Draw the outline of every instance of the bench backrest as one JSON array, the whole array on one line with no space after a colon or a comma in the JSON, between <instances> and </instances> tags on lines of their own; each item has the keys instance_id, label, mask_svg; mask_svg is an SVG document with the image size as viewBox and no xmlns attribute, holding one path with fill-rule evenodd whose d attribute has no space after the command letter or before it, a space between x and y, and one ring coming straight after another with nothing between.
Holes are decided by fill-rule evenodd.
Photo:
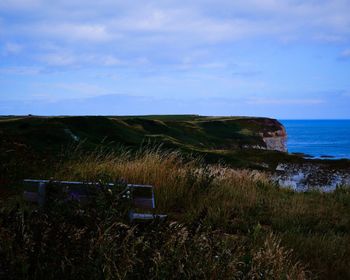
<instances>
[{"instance_id":1,"label":"bench backrest","mask_svg":"<svg viewBox=\"0 0 350 280\"><path fill-rule=\"evenodd\" d=\"M112 189L118 185L113 183L103 184L92 182L61 181L47 180L41 180L25 179L24 184L28 190L25 190L23 195L25 200L36 203L40 205L44 205L46 200L47 194L47 189L46 187L50 184L61 187L68 193L70 197L78 200L83 199L89 196L88 188L92 186L100 187L104 187ZM153 186L147 185L127 184L125 188L122 193L124 198L126 198L130 200L135 208L146 209L155 209L155 199L154 195Z\"/></svg>"}]
</instances>

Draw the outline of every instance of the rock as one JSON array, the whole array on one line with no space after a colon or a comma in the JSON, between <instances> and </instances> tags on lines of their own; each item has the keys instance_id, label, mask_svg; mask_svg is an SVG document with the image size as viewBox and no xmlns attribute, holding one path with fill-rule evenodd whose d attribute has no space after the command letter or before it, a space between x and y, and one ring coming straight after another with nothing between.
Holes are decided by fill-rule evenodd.
<instances>
[{"instance_id":1,"label":"rock","mask_svg":"<svg viewBox=\"0 0 350 280\"><path fill-rule=\"evenodd\" d=\"M322 164L316 163L306 163L300 164L280 163L276 168L275 174L273 174L272 179L276 182L282 187L286 187L291 188L297 191L319 190L320 191L327 192L334 191L337 186L344 185L350 185L350 173L348 169L340 170L336 170L328 168Z\"/></svg>"},{"instance_id":2,"label":"rock","mask_svg":"<svg viewBox=\"0 0 350 280\"><path fill-rule=\"evenodd\" d=\"M280 163L280 164L277 165L276 170L277 171L285 171L287 165L285 164Z\"/></svg>"},{"instance_id":3,"label":"rock","mask_svg":"<svg viewBox=\"0 0 350 280\"><path fill-rule=\"evenodd\" d=\"M287 151L286 142L286 137L279 137L273 136L275 137L264 137L263 140L265 142L267 151L268 150L275 150L285 152Z\"/></svg>"},{"instance_id":4,"label":"rock","mask_svg":"<svg viewBox=\"0 0 350 280\"><path fill-rule=\"evenodd\" d=\"M270 119L272 120L266 121L266 125L268 129L268 130L263 131L260 135L261 135L266 146L267 151L268 150L275 150L285 152L287 152L286 139L287 141L287 135L285 127L279 122L276 120Z\"/></svg>"},{"instance_id":5,"label":"rock","mask_svg":"<svg viewBox=\"0 0 350 280\"><path fill-rule=\"evenodd\" d=\"M336 158L334 156L326 155L321 155L320 158Z\"/></svg>"}]
</instances>

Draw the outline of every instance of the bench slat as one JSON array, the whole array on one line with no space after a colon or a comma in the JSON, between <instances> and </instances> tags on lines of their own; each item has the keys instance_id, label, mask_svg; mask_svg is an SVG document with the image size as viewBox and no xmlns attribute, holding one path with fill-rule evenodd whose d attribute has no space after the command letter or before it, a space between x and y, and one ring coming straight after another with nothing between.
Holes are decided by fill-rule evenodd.
<instances>
[{"instance_id":1,"label":"bench slat","mask_svg":"<svg viewBox=\"0 0 350 280\"><path fill-rule=\"evenodd\" d=\"M87 199L88 195L88 191L87 186L102 186L97 182L90 182L68 181L46 180L26 179L23 181L25 185L30 187L30 191L35 190L39 192L31 192L31 194L26 194L24 197L26 200L39 203L41 205L45 203L46 189L46 184L52 184L68 188L67 190L70 197L74 199L82 200ZM155 209L155 199L154 195L153 186L149 185L131 184L126 184L126 190L130 190L131 196L131 201L134 207L142 209ZM108 188L113 188L117 184L109 183L101 185Z\"/></svg>"},{"instance_id":2,"label":"bench slat","mask_svg":"<svg viewBox=\"0 0 350 280\"><path fill-rule=\"evenodd\" d=\"M147 209L153 209L154 207L154 203L152 197L151 199L147 198L135 197L137 198L133 198L132 201L134 205L136 208Z\"/></svg>"},{"instance_id":3,"label":"bench slat","mask_svg":"<svg viewBox=\"0 0 350 280\"><path fill-rule=\"evenodd\" d=\"M153 214L149 214L135 213L132 211L130 211L129 214L129 218L131 222L139 220L148 221L156 219L164 220L167 216L168 215Z\"/></svg>"},{"instance_id":4,"label":"bench slat","mask_svg":"<svg viewBox=\"0 0 350 280\"><path fill-rule=\"evenodd\" d=\"M38 191L36 192L24 191L23 196L26 201L37 203L41 206L44 205L46 196L46 188L47 184L52 184L64 187L66 187L68 192L68 199L76 199L80 201L88 200L89 196L87 186L98 186L110 188L111 189L117 185L112 183L107 184L103 184L91 182L58 181L48 180L41 180L25 179L24 184ZM123 196L129 198L135 208L142 209L155 209L155 198L153 188L153 186L149 185L127 184L124 192L128 194ZM161 215L145 213L135 213L132 209L129 213L129 218L131 222L138 221L150 221L156 219L164 220L168 215Z\"/></svg>"},{"instance_id":5,"label":"bench slat","mask_svg":"<svg viewBox=\"0 0 350 280\"><path fill-rule=\"evenodd\" d=\"M23 197L26 201L37 203L38 203L39 199L39 197L38 193L25 191L24 190Z\"/></svg>"}]
</instances>

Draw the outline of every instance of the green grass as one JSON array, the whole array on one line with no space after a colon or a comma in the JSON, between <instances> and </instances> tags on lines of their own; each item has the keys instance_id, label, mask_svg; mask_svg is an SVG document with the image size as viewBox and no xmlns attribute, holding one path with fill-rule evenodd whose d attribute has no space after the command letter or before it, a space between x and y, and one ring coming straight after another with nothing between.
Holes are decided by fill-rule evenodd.
<instances>
[{"instance_id":1,"label":"green grass","mask_svg":"<svg viewBox=\"0 0 350 280\"><path fill-rule=\"evenodd\" d=\"M155 120L170 121L192 121L200 119L207 118L204 116L189 114L186 114L182 115L142 115L136 116L109 116L113 118L124 119L130 119L134 118L143 119Z\"/></svg>"},{"instance_id":2,"label":"green grass","mask_svg":"<svg viewBox=\"0 0 350 280\"><path fill-rule=\"evenodd\" d=\"M260 134L270 130L277 130L281 127L276 121L264 118L232 117L209 117L193 115L170 115L168 116L144 116L106 117L91 116L85 117L31 117L5 118L1 120L0 125L1 144L0 142L1 161L6 162L11 155L6 156L8 151L17 150L21 146L21 154L26 153L29 157L39 155L56 157L69 146L77 144L72 137L71 133L80 139L80 144L87 150L93 150L101 144L113 148L122 145L137 148L145 143L162 144L166 148L178 149L188 153L206 154L210 160L222 161L222 154L234 167L242 163L242 167L250 166L255 167L257 157L259 162L273 159L262 154L242 147L246 145L264 145ZM283 157L287 159L298 158L272 152L271 156ZM250 157L255 154L253 161Z\"/></svg>"},{"instance_id":3,"label":"green grass","mask_svg":"<svg viewBox=\"0 0 350 280\"><path fill-rule=\"evenodd\" d=\"M215 117L203 117L192 115L180 115L178 116L144 116L120 117L29 117L10 119L3 119L0 124L0 130L4 134L21 140L35 146L35 142L52 135L63 135L64 139L55 139L57 144L66 144L67 140L63 129L69 129L75 134L81 138L98 145L100 141L105 138L110 141L118 141L127 144L139 144L151 135L162 135L172 137L183 145L189 144L210 149L212 146L224 148L233 148L238 145L247 144L262 144L261 138L258 134L270 129L275 130L279 129L279 125L275 120L259 118Z\"/></svg>"}]
</instances>

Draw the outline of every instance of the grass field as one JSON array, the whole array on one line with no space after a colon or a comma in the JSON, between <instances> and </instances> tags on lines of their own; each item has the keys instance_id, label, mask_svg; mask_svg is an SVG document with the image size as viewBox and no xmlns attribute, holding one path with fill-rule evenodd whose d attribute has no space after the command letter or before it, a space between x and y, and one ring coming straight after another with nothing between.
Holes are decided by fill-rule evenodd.
<instances>
[{"instance_id":1,"label":"grass field","mask_svg":"<svg viewBox=\"0 0 350 280\"><path fill-rule=\"evenodd\" d=\"M108 142L121 143L131 145L138 145L143 142L152 140L164 143L170 146L196 149L237 149L244 145L264 145L259 133L277 130L280 125L277 121L270 119L257 118L219 117L207 117L191 115L180 115L178 116L143 116L121 117L41 117L3 118L0 124L0 129L4 136L16 138L34 147L43 145L39 141L46 141L50 144L49 140L58 145L66 144L71 140L73 134L91 144L100 144L102 140Z\"/></svg>"},{"instance_id":2,"label":"grass field","mask_svg":"<svg viewBox=\"0 0 350 280\"><path fill-rule=\"evenodd\" d=\"M265 119L233 118L212 118L192 116L100 117L7 118L0 121L1 150L0 157L0 278L11 279L350 279L350 188L344 185L331 193L312 192L300 193L281 188L270 181L260 164L267 161L271 167L282 161L299 161L303 159L278 152L239 148L240 141L254 140L257 134L246 131L262 131L256 124ZM135 225L129 223L126 214L127 208L115 192L99 191L96 199L90 201L87 205L53 198L44 208L38 208L21 200L22 185L18 182L25 178L32 178L151 184L155 187L157 206L156 212L168 214L168 221ZM331 164L340 168L348 162L335 162Z\"/></svg>"},{"instance_id":3,"label":"grass field","mask_svg":"<svg viewBox=\"0 0 350 280\"><path fill-rule=\"evenodd\" d=\"M69 279L199 279L348 279L350 260L350 190L345 187L337 189L334 193L298 193L273 185L264 173L246 170L237 170L221 165L208 165L198 158L183 158L180 152L165 152L158 149L151 149L134 153L124 149L113 153L98 151L89 154L76 152L74 156L55 165L51 175L55 178L74 180L113 182L123 181L155 185L158 212L170 215L168 221L145 225L129 225L123 214L124 208L115 195L103 192L87 206L59 201L54 201L44 209L37 210L14 196L1 206L0 225L1 270L14 278Z\"/></svg>"},{"instance_id":4,"label":"grass field","mask_svg":"<svg viewBox=\"0 0 350 280\"><path fill-rule=\"evenodd\" d=\"M269 131L273 131L279 128L279 124L275 120L260 118L228 117L207 117L192 115L171 116L95 117L14 117L3 117L0 122L0 160L3 164L0 171L0 180L6 177L16 178L14 171L21 179L21 173L32 172L33 160L37 163L33 165L38 166L43 159L54 162L70 147L78 145L90 152L100 146L109 147L113 150L121 145L136 148L147 145L161 145L166 148L176 149L188 154L195 154L205 157L207 161L212 163L223 161L237 167L247 167L262 168L261 162L269 161L272 169L281 159L288 160L297 160L301 157L290 156L284 153L248 149L243 146L265 145L260 134Z\"/></svg>"}]
</instances>

